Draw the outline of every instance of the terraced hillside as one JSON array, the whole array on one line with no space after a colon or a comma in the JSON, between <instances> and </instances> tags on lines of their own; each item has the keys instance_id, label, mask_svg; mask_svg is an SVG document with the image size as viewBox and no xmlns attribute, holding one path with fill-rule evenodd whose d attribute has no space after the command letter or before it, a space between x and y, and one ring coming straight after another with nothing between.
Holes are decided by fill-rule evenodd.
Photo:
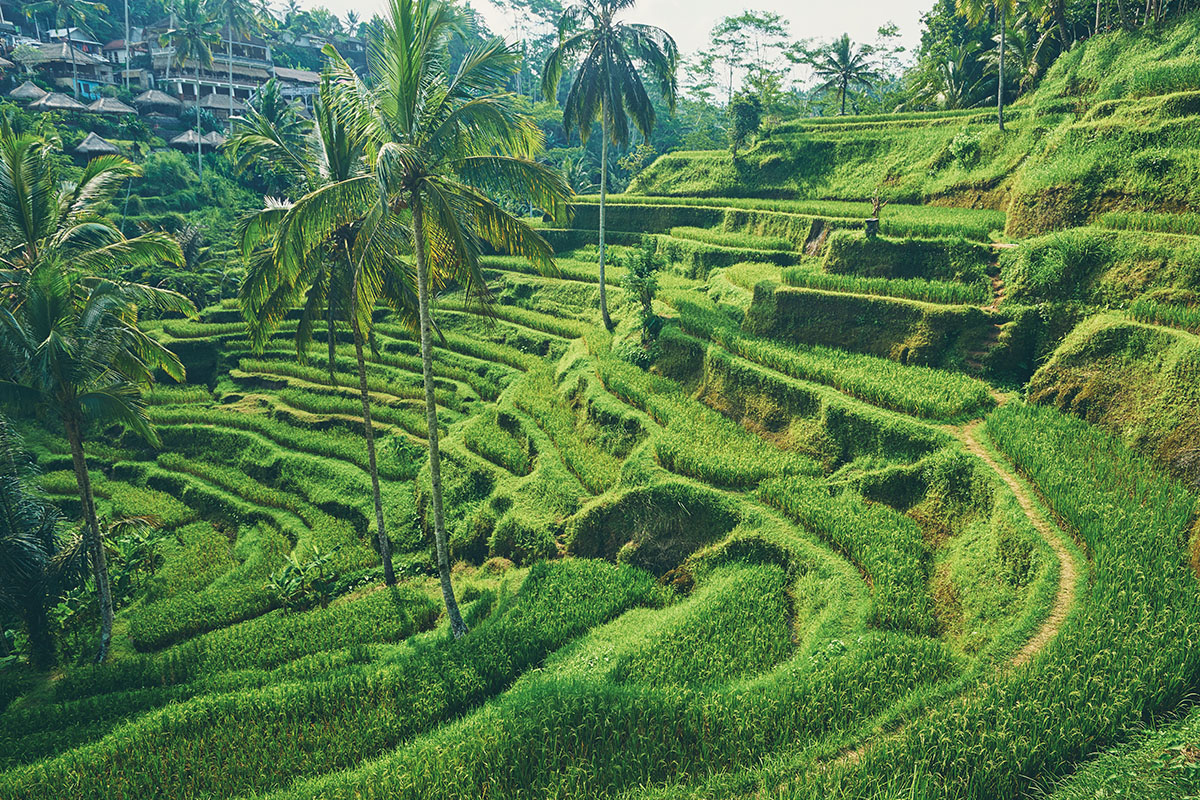
<instances>
[{"instance_id":1,"label":"terraced hillside","mask_svg":"<svg viewBox=\"0 0 1200 800\"><path fill-rule=\"evenodd\" d=\"M1169 214L1165 230L1195 229L1196 175L1200 160L1200 100L1194 67L1200 55L1200 15L1193 13L1156 32L1114 32L1085 41L1055 61L1037 87L1012 107L1005 134L996 129L994 113L977 109L871 117L799 119L783 123L736 160L726 151L669 152L638 177L632 189L639 194L674 197L846 200L868 198L877 187L895 201L1006 210L1008 234L1028 236L1099 220L1118 224L1146 212Z\"/></svg>"},{"instance_id":2,"label":"terraced hillside","mask_svg":"<svg viewBox=\"0 0 1200 800\"><path fill-rule=\"evenodd\" d=\"M570 226L540 228L557 252L558 275L540 276L522 258L489 256L484 276L495 304L483 309L452 287L436 299L434 356L443 484L454 582L471 633L455 641L444 618L434 564L422 367L415 334L387 311L377 310L366 377L378 444L383 513L401 583L385 588L372 534L375 516L352 339L346 329L298 360L291 317L257 350L233 302L148 327L188 365L187 385L158 384L147 396L161 448L108 430L85 453L103 520L153 513L153 539L120 538L119 610L108 664L71 663L51 674L0 671L0 799L203 798L856 798L1185 797L1200 794L1194 701L1200 682L1200 247L1189 181L1116 180L1157 144L1144 144L1107 172L1108 139L1084 165L1071 149L1110 124L1146 113L1183 175L1193 168L1196 109L1172 73L1110 58L1100 36L1063 57L1003 140L980 132L977 163L945 161L953 140L984 130L975 112L788 123L738 163L721 154L669 154L607 208L612 332L600 324L595 198L578 197ZM71 518L80 514L68 445L47 427L22 430L40 468L39 488ZM1196 58L1193 17L1157 38L1145 59ZM863 231L867 197L880 182L896 190L875 237ZM649 318L627 279L640 258L658 265ZM86 641L79 594L54 610L69 640ZM1065 184L1081 194L1060 208L1054 199ZM1082 87L1080 70L1106 76Z\"/></svg>"},{"instance_id":3,"label":"terraced hillside","mask_svg":"<svg viewBox=\"0 0 1200 800\"><path fill-rule=\"evenodd\" d=\"M990 212L929 212L926 233L961 233L960 238L862 242L839 231L808 255L813 221L765 209L738 227L739 210L697 204L646 225L666 259L655 308L667 321L650 353L638 345L633 305L616 291L620 328L610 335L598 324L595 253L582 228L558 233L561 275L543 279L509 257L491 259L487 276L498 303L486 318L451 292L438 302L437 391L454 573L473 632L455 645L439 622L427 524L418 357L411 332L381 318L367 376L381 436L384 509L404 583L382 590L368 532L372 510L348 340L298 365L287 324L256 354L234 308L209 308L199 322L165 321L156 329L208 382L155 390L151 412L165 446L156 452L123 440L88 452L103 510L117 515L153 507L168 533L161 563L121 612L114 658L102 668L76 667L12 703L4 714L2 797L312 797L725 796L755 792L784 796L1012 796L1121 738L1128 725L1172 710L1198 685L1197 630L1195 495L1099 429L1006 391L1015 321L995 294L996 254L978 235L997 222ZM296 611L278 586L281 567L319 561L324 603ZM74 514L62 441L33 435L46 490ZM616 246L617 265L634 253Z\"/></svg>"}]
</instances>

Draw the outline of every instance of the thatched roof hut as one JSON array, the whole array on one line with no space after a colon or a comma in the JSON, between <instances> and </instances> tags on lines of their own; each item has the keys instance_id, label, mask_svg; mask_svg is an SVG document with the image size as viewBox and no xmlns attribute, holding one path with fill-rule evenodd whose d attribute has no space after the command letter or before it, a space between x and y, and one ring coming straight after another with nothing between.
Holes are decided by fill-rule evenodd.
<instances>
[{"instance_id":1,"label":"thatched roof hut","mask_svg":"<svg viewBox=\"0 0 1200 800\"><path fill-rule=\"evenodd\" d=\"M88 106L89 111L95 113L117 115L122 115L137 114L137 110L115 98L99 98Z\"/></svg>"},{"instance_id":2,"label":"thatched roof hut","mask_svg":"<svg viewBox=\"0 0 1200 800\"><path fill-rule=\"evenodd\" d=\"M194 150L198 144L202 144L202 140L195 130L189 129L170 140L169 144L173 147L186 150Z\"/></svg>"},{"instance_id":3,"label":"thatched roof hut","mask_svg":"<svg viewBox=\"0 0 1200 800\"><path fill-rule=\"evenodd\" d=\"M66 94L55 92L47 95L29 104L30 109L44 112L55 111L87 111L87 107Z\"/></svg>"},{"instance_id":4,"label":"thatched roof hut","mask_svg":"<svg viewBox=\"0 0 1200 800\"><path fill-rule=\"evenodd\" d=\"M248 110L248 106L236 98L232 98L226 94L218 94L214 92L204 96L200 101L201 108L210 110L224 117L243 113Z\"/></svg>"},{"instance_id":5,"label":"thatched roof hut","mask_svg":"<svg viewBox=\"0 0 1200 800\"><path fill-rule=\"evenodd\" d=\"M182 108L182 102L178 99L159 90L150 89L135 97L132 103L144 112L151 110L178 116Z\"/></svg>"},{"instance_id":6,"label":"thatched roof hut","mask_svg":"<svg viewBox=\"0 0 1200 800\"><path fill-rule=\"evenodd\" d=\"M204 145L217 148L223 145L226 141L226 137L216 131L212 131L202 136L201 140Z\"/></svg>"},{"instance_id":7,"label":"thatched roof hut","mask_svg":"<svg viewBox=\"0 0 1200 800\"><path fill-rule=\"evenodd\" d=\"M27 80L9 92L9 97L22 101L35 101L44 97L49 93Z\"/></svg>"},{"instance_id":8,"label":"thatched roof hut","mask_svg":"<svg viewBox=\"0 0 1200 800\"><path fill-rule=\"evenodd\" d=\"M102 155L114 155L119 153L119 149L115 145L92 132L83 141L80 145L75 148L75 152L89 158Z\"/></svg>"}]
</instances>

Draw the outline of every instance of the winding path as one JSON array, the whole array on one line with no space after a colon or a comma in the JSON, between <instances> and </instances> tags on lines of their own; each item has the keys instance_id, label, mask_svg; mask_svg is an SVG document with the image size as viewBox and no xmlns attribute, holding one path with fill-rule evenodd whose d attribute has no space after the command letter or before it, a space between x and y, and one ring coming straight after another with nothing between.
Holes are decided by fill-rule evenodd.
<instances>
[{"instance_id":1,"label":"winding path","mask_svg":"<svg viewBox=\"0 0 1200 800\"><path fill-rule=\"evenodd\" d=\"M1026 488L1006 465L1001 465L981 443L978 432L983 420L975 420L957 431L957 435L971 453L979 458L996 474L1002 479L1015 495L1022 510L1031 523L1054 552L1059 562L1059 580L1057 593L1049 614L1037 631L1013 657L1012 666L1020 666L1031 660L1061 629L1075 602L1076 586L1079 573L1074 554L1065 545L1063 539L1065 534L1049 522L1037 507Z\"/></svg>"}]
</instances>

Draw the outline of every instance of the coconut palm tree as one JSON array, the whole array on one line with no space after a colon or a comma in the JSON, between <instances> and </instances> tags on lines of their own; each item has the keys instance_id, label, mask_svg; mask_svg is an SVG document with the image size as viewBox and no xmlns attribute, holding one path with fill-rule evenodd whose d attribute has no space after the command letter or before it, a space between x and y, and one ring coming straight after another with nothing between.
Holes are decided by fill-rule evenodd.
<instances>
[{"instance_id":1,"label":"coconut palm tree","mask_svg":"<svg viewBox=\"0 0 1200 800\"><path fill-rule=\"evenodd\" d=\"M1006 34L1005 49L1003 53L1005 68L1008 73L1006 80L1017 79L1018 94L1032 86L1040 72L1040 59L1042 55L1042 43L1047 41L1046 35L1038 38L1036 28L1032 23L1029 27L1016 26ZM983 52L980 57L989 74L998 72L1001 58L998 37L996 37L996 47ZM1022 20L1028 19L1023 16Z\"/></svg>"},{"instance_id":2,"label":"coconut palm tree","mask_svg":"<svg viewBox=\"0 0 1200 800\"><path fill-rule=\"evenodd\" d=\"M605 277L605 210L608 180L608 145L628 146L630 117L643 136L649 138L655 123L655 111L644 84L643 73L655 85L670 109L674 110L676 95L676 68L678 53L674 39L661 29L650 25L627 23L616 18L617 14L632 7L635 0L581 0L565 10L560 21L558 42L548 57L543 73L542 95L549 99L557 98L560 79L565 66L578 60L578 69L563 106L563 124L568 133L576 129L585 144L595 123L599 118L602 132L600 173L599 240L599 280L601 317L606 328L613 329L608 310Z\"/></svg>"},{"instance_id":3,"label":"coconut palm tree","mask_svg":"<svg viewBox=\"0 0 1200 800\"><path fill-rule=\"evenodd\" d=\"M348 115L374 155L373 173L380 202L362 222L359 238L364 244L381 235L389 235L395 220L400 220L409 236L410 271L415 271L419 333L427 417L434 538L442 592L452 633L457 639L467 632L451 584L442 495L438 425L432 368L430 284L444 286L456 281L476 301L486 296L480 265L485 245L529 259L541 272L555 273L552 248L534 229L502 208L491 196L501 191L522 205L532 204L557 217L565 216L569 191L559 173L532 159L543 145L539 127L516 110L504 83L519 66L519 51L496 38L471 47L453 74L447 70L447 42L462 31L458 10L442 0L391 0L387 19L379 29L370 57L371 85L363 81L331 45L324 48L337 81L337 112ZM361 298L353 307L355 315L369 318L372 297ZM355 255L355 276L370 269L369 259Z\"/></svg>"},{"instance_id":4,"label":"coconut palm tree","mask_svg":"<svg viewBox=\"0 0 1200 800\"><path fill-rule=\"evenodd\" d=\"M160 43L164 45L169 43L173 49L172 61L181 68L190 59L195 63L195 92L196 134L200 136L200 79L201 69L211 69L213 65L212 48L220 39L217 29L219 23L209 18L202 0L179 0L172 14L176 25L160 37ZM203 178L202 153L202 143L197 139L196 152L199 178Z\"/></svg>"},{"instance_id":5,"label":"coconut palm tree","mask_svg":"<svg viewBox=\"0 0 1200 800\"><path fill-rule=\"evenodd\" d=\"M13 309L0 309L0 344L10 361L13 378L0 381L0 400L12 407L57 418L63 427L70 449L84 517L84 540L90 556L101 616L101 639L96 658L98 664L105 659L110 644L114 609L104 549L83 447L87 423L124 426L152 443L158 442L141 405L139 385L149 382L157 368L182 382L185 370L177 357L138 328L136 321L140 308L195 313L191 303L180 295L146 286L90 277L51 260L36 266L25 283L22 301Z\"/></svg>"},{"instance_id":6,"label":"coconut palm tree","mask_svg":"<svg viewBox=\"0 0 1200 800\"><path fill-rule=\"evenodd\" d=\"M59 546L57 529L61 516L54 506L44 501L28 489L29 480L35 473L34 466L7 418L0 416L0 605L18 614L25 624L30 646L30 660L36 669L47 669L55 663L55 648L47 613L47 600L55 587L53 560Z\"/></svg>"},{"instance_id":7,"label":"coconut palm tree","mask_svg":"<svg viewBox=\"0 0 1200 800\"><path fill-rule=\"evenodd\" d=\"M192 303L175 293L105 277L123 268L182 261L178 245L166 234L152 233L129 239L99 214L112 201L123 181L140 173L138 167L118 156L103 156L88 163L76 181L62 181L45 141L29 134L15 135L5 120L0 120L0 345L0 402L58 419L70 444L101 615L101 639L97 660L105 658L111 636L113 608L92 490L84 456L85 425L89 420L121 425L154 440L140 403L138 386L149 380L157 368L180 380L184 369L177 358L136 326L139 309L158 309L194 314Z\"/></svg>"},{"instance_id":8,"label":"coconut palm tree","mask_svg":"<svg viewBox=\"0 0 1200 800\"><path fill-rule=\"evenodd\" d=\"M1004 131L1005 54L1007 48L1006 33L1008 16L1016 11L1016 0L956 0L956 6L959 13L966 17L972 25L979 25L990 10L997 15L999 27L999 54L997 60L997 115L999 130Z\"/></svg>"},{"instance_id":9,"label":"coconut palm tree","mask_svg":"<svg viewBox=\"0 0 1200 800\"><path fill-rule=\"evenodd\" d=\"M840 98L840 114L845 116L847 96L851 88L867 89L881 77L875 70L871 58L871 51L866 47L856 47L847 33L833 41L831 45L819 52L810 62L815 74L825 82L818 87L818 91L837 90Z\"/></svg>"},{"instance_id":10,"label":"coconut palm tree","mask_svg":"<svg viewBox=\"0 0 1200 800\"><path fill-rule=\"evenodd\" d=\"M981 89L981 63L978 57L978 46L973 43L963 43L951 51L949 58L926 66L921 73L921 82L913 99L919 105L932 105L949 110L972 108L980 103L985 93Z\"/></svg>"},{"instance_id":11,"label":"coconut palm tree","mask_svg":"<svg viewBox=\"0 0 1200 800\"><path fill-rule=\"evenodd\" d=\"M207 12L223 24L223 36L226 41L226 51L228 74L229 108L230 113L229 126L232 130L233 103L234 99L233 66L233 40L235 36L247 36L261 27L259 18L254 6L242 0L207 0Z\"/></svg>"},{"instance_id":12,"label":"coconut palm tree","mask_svg":"<svg viewBox=\"0 0 1200 800\"><path fill-rule=\"evenodd\" d=\"M70 30L73 26L85 32L90 32L90 25L108 13L108 8L102 3L85 0L41 0L26 7L25 13L31 19L41 14L46 14L52 17L56 25L67 30L67 52L71 58L73 90L75 99L80 98L76 54Z\"/></svg>"},{"instance_id":13,"label":"coconut palm tree","mask_svg":"<svg viewBox=\"0 0 1200 800\"><path fill-rule=\"evenodd\" d=\"M376 543L383 563L385 583L393 586L395 579L383 512L363 345L372 325L370 313L378 299L404 312L416 307L410 280L397 256L406 247L395 239L404 232L395 222L378 228L372 241L360 240L361 220L376 204L379 191L364 159L364 142L334 111L336 99L328 76L322 79L314 105L314 123L303 133L288 113L272 119L256 108L241 119L226 148L241 170L263 160L288 174L305 192L295 203L274 200L242 222L242 248L249 268L239 295L255 348L262 347L290 309L302 306L295 339L299 358L305 359L317 321L325 320L330 382L335 385L336 324L339 314L351 323L376 521ZM355 269L356 259L365 263L363 269Z\"/></svg>"}]
</instances>

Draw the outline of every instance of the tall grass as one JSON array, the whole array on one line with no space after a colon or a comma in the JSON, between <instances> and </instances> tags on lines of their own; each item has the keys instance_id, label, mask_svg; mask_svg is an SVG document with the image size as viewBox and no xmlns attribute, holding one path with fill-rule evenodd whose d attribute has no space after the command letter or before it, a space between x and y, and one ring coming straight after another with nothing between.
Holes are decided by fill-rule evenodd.
<instances>
[{"instance_id":1,"label":"tall grass","mask_svg":"<svg viewBox=\"0 0 1200 800\"><path fill-rule=\"evenodd\" d=\"M777 251L791 251L795 248L791 241L783 237L764 236L694 227L674 227L669 231L672 237L692 240L724 247Z\"/></svg>"},{"instance_id":2,"label":"tall grass","mask_svg":"<svg viewBox=\"0 0 1200 800\"><path fill-rule=\"evenodd\" d=\"M987 432L1042 491L1056 513L1070 525L1090 554L1090 581L1083 584L1066 627L1027 668L981 686L863 754L860 762L810 777L797 793L863 798L912 791L917 796L952 798L1016 798L1024 795L1034 778L1059 775L1082 757L1122 739L1133 725L1174 708L1200 681L1200 651L1179 645L1200 637L1200 596L1184 544L1197 510L1197 495L1164 475L1113 438L1079 420L1045 408L1010 405L997 410L988 419Z\"/></svg>"},{"instance_id":3,"label":"tall grass","mask_svg":"<svg viewBox=\"0 0 1200 800\"><path fill-rule=\"evenodd\" d=\"M650 576L632 569L579 560L539 565L531 571L517 598L476 626L469 637L456 644L446 636L403 651L391 665L355 670L323 680L279 684L268 692L250 690L197 698L149 714L86 747L0 775L0 796L17 800L56 796L65 785L77 800L109 800L114 797L167 798L231 797L268 791L294 780L352 766L471 708L500 691L571 638L633 606L656 602L659 594Z\"/></svg>"},{"instance_id":4,"label":"tall grass","mask_svg":"<svg viewBox=\"0 0 1200 800\"><path fill-rule=\"evenodd\" d=\"M881 504L869 504L852 492L832 493L824 486L805 479L772 479L759 487L761 497L807 528L817 533L856 564L870 579L873 603L870 621L881 628L907 631L921 635L933 635L936 631L932 598L927 589L933 553L924 540L921 528L911 519Z\"/></svg>"},{"instance_id":5,"label":"tall grass","mask_svg":"<svg viewBox=\"0 0 1200 800\"><path fill-rule=\"evenodd\" d=\"M1118 212L1114 211L1101 214L1095 222L1098 226L1114 230L1127 230L1196 236L1200 236L1200 214L1189 213Z\"/></svg>"},{"instance_id":6,"label":"tall grass","mask_svg":"<svg viewBox=\"0 0 1200 800\"><path fill-rule=\"evenodd\" d=\"M1169 326L1200 334L1200 305L1180 305L1162 302L1146 297L1139 297L1126 309L1130 317L1142 322Z\"/></svg>"},{"instance_id":7,"label":"tall grass","mask_svg":"<svg viewBox=\"0 0 1200 800\"><path fill-rule=\"evenodd\" d=\"M982 280L972 283L964 283L953 281L928 280L920 278L884 278L837 274L815 270L810 267L788 267L783 269L783 281L789 285L839 292L897 297L933 303L983 305L992 299L991 283Z\"/></svg>"},{"instance_id":8,"label":"tall grass","mask_svg":"<svg viewBox=\"0 0 1200 800\"><path fill-rule=\"evenodd\" d=\"M881 217L880 233L896 236L958 235L977 240L987 240L990 232L1005 228L1005 214L1001 211L896 203L889 203ZM777 211L821 217L827 219L860 221L870 217L871 206L868 200L825 200L760 199L741 197L678 197L625 194L608 196L613 204L683 205ZM584 197L577 202L592 202L592 198Z\"/></svg>"},{"instance_id":9,"label":"tall grass","mask_svg":"<svg viewBox=\"0 0 1200 800\"><path fill-rule=\"evenodd\" d=\"M871 404L930 419L953 419L977 413L994 405L985 384L969 376L926 367L901 365L891 360L813 345L789 347L743 333L728 315L704 303L701 299L679 293L670 297L678 312L682 327L694 335L711 340L732 353L795 378L825 384Z\"/></svg>"}]
</instances>

